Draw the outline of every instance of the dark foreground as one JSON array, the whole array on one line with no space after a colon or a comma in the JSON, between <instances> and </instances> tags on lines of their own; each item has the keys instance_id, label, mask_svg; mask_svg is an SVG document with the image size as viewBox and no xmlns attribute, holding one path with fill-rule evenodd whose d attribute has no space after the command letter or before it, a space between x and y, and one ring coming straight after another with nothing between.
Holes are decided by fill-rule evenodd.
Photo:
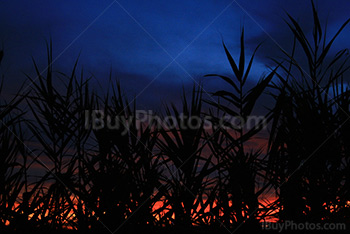
<instances>
[{"instance_id":1,"label":"dark foreground","mask_svg":"<svg viewBox=\"0 0 350 234\"><path fill-rule=\"evenodd\" d=\"M90 234L98 234L102 233L111 234L109 233L117 234L121 233L124 234L128 233L129 234L137 233L148 234L154 233L157 234L173 234L177 233L182 234L200 234L219 233L225 234L232 233L230 234L261 233L271 234L284 233L290 234L309 233L325 233L343 234L348 233L348 230L289 230L292 228L288 228L288 230L266 230L247 228L242 227L235 230L231 230L224 228L198 227L184 228L166 227L168 228L150 227L145 227L141 228L133 227L129 227L115 231L111 230L104 229L92 231L58 230L53 231L47 230L33 231L35 230L29 230L24 227L16 232L4 230L0 230L0 233L22 233L31 234L29 233L38 234L50 233L55 234L81 234L85 233Z\"/></svg>"}]
</instances>

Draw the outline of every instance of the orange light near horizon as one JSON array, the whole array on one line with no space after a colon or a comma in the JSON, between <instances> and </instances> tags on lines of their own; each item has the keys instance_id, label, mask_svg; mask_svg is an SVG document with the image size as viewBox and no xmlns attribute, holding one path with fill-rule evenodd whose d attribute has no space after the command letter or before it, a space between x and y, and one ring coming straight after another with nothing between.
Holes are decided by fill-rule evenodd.
<instances>
[{"instance_id":1,"label":"orange light near horizon","mask_svg":"<svg viewBox=\"0 0 350 234\"><path fill-rule=\"evenodd\" d=\"M76 220L76 215L73 211L78 209L78 201L79 201L77 197L72 195L71 197L71 201L72 201L74 205L74 209L70 210L68 216L67 214L68 219L64 220L63 221L64 228L70 230L74 229L74 227L70 225L78 220ZM165 215L169 212L171 212L172 207L169 204L164 210L154 215L155 219L159 221ZM158 201L153 205L152 210L152 212L154 212L163 207L163 206L166 201ZM200 211L202 209L200 202L196 208L196 211L192 210L192 217L195 218L201 218L197 216L196 217L196 212ZM205 208L204 213L210 213L210 206L213 208L217 207L217 203L215 200L213 205L209 205ZM46 210L43 214L39 214L36 218L41 219L43 218L42 216L46 217L50 215L50 210ZM34 213L28 215L28 220L30 220L34 217ZM91 215L88 215L88 217L94 216L96 214L95 211L91 211ZM10 221L6 219L5 224L6 226L10 225ZM220 216L224 215L222 210L219 211L219 216ZM86 211L85 205L86 204L82 204L82 209ZM175 220L175 214L172 214L171 218ZM17 201L15 209L18 208L19 204ZM204 205L207 200L208 199L203 199L203 200ZM41 208L41 206L33 210L35 211ZM211 220L204 220L202 221L209 222L213 220ZM130 214L132 213L132 209L129 209ZM232 206L232 202L230 200L230 206ZM68 201L65 205L69 205ZM194 203L198 202L195 199ZM97 220L99 220L99 217L96 217ZM218 217L214 217L215 220ZM241 214L244 215L244 213ZM127 218L127 216L124 217ZM104 214L106 213L105 211ZM213 218L212 216L211 219Z\"/></svg>"},{"instance_id":2,"label":"orange light near horizon","mask_svg":"<svg viewBox=\"0 0 350 234\"><path fill-rule=\"evenodd\" d=\"M63 228L71 230L75 228L71 223L75 223L77 218L74 210L78 210L78 201L79 201L77 197L72 195L71 199L74 205L74 209L71 209L68 215L68 219L63 220ZM269 218L260 220L260 222L277 222L279 219L273 216L279 212L278 208L274 210L271 210L268 214ZM169 204L163 211L154 214L154 218L159 221L165 215L169 212L171 212L172 207ZM331 213L336 212L340 205L338 204L331 204L323 203L323 207ZM268 196L268 199L260 199L260 203L264 204L259 206L259 208L263 208L274 202L277 198ZM166 201L162 200L164 201L159 201L155 202L152 208L152 212L156 212L158 209L162 208ZM214 201L213 204L209 205L204 209L204 213L210 213L210 207L215 208L217 207L217 201ZM194 219L202 218L195 215L201 208L201 202L200 204L196 207L196 211L192 210L191 212ZM202 220L206 223L214 222L218 217L209 216L211 220ZM43 218L40 216L48 216L50 211L46 210L44 214L39 214L37 218L39 219ZM10 220L4 220L6 226L11 225ZM28 220L31 220L34 215L34 213L28 215ZM91 214L87 216L89 217L96 215L95 211L91 211ZM350 207L350 201L347 201L344 207ZM219 217L223 216L224 214L221 209L219 212ZM17 209L19 205L18 201L15 205L14 209ZM85 205L86 204L82 204L82 209L86 211ZM175 220L176 216L172 214L171 218ZM242 211L242 216L245 216L247 214ZM203 199L203 205L208 200ZM232 201L230 201L228 206L232 206ZM130 214L132 214L132 210L129 208ZM99 216L95 218L99 221ZM231 219L231 223L235 222ZM194 203L198 202L195 199ZM69 205L67 201L66 205ZM36 208L40 209L41 207Z\"/></svg>"}]
</instances>

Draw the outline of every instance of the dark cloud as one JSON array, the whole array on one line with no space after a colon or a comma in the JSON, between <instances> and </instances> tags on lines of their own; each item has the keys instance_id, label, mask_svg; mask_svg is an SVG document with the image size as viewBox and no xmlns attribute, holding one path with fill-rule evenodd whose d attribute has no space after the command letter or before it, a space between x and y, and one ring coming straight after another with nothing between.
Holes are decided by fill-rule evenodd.
<instances>
[{"instance_id":1,"label":"dark cloud","mask_svg":"<svg viewBox=\"0 0 350 234\"><path fill-rule=\"evenodd\" d=\"M141 97L141 104L147 106L155 106L163 101L176 99L180 96L182 87L190 88L194 81L202 81L202 76L209 73L229 74L231 71L221 44L223 38L234 57L239 57L239 37L241 25L245 27L247 52L250 55L258 43L265 42L258 53L251 79L256 82L267 69L265 65L272 65L269 57L281 56L280 47L290 52L292 44L292 38L287 26L283 20L286 16L285 11L297 18L307 32L311 33L311 5L309 1L302 0L286 1L269 0L230 1L198 1L160 1L119 1L120 5L116 3L95 20L112 1L103 0L99 1L23 1L0 1L0 39L3 43L5 51L5 58L2 69L6 76L11 90L15 90L19 83L25 80L22 72L34 74L30 56L36 58L40 67L45 68L45 39L52 37L54 44L54 56L61 56L55 63L56 69L61 69L65 72L69 72L81 51L80 64L84 66L84 70L95 74L103 85L108 85L108 73L111 66L126 90L132 97L142 90L152 79L157 78ZM315 1L324 22L328 19L328 31L333 34L336 29L348 16L350 5L346 0L333 1ZM350 30L347 28L337 42L336 49L349 47ZM205 89L212 90L221 86L220 82L204 81ZM217 17L231 2L230 7ZM171 63L174 57L176 62Z\"/></svg>"}]
</instances>

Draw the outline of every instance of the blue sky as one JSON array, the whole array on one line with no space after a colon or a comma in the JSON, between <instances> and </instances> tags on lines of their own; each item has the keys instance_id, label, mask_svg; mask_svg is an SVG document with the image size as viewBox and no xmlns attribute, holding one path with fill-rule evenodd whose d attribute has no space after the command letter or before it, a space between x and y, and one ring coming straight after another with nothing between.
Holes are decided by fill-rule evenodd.
<instances>
[{"instance_id":1,"label":"blue sky","mask_svg":"<svg viewBox=\"0 0 350 234\"><path fill-rule=\"evenodd\" d=\"M16 90L25 79L23 73L33 74L31 55L35 58L41 68L44 69L46 56L45 41L51 37L53 41L55 62L54 67L58 70L69 73L77 56L81 53L79 65L88 74L94 74L97 82L103 86L107 84L109 71L112 66L114 77L120 81L125 91L131 96L136 96L146 87L148 88L139 96L141 104L147 106L179 98L182 86L189 87L196 81L203 80L202 76L209 73L227 74L231 72L220 41L223 39L234 56L238 56L240 28L245 26L248 55L261 42L265 42L258 54L251 80L253 82L259 79L262 73L267 71L265 64L271 65L269 58L280 55L278 46L273 42L271 37L285 50L290 50L292 41L287 26L282 20L286 18L285 10L294 16L311 33L311 3L305 0L244 0L232 1L228 0L216 1L212 0L200 1L194 0L188 1L180 0L174 1L108 0L76 0L72 1L42 0L24 1L12 0L10 1L0 1L0 39L5 55L1 70L5 77L5 82L9 91ZM322 20L328 19L329 34L333 33L350 15L350 3L345 0L337 1L315 1ZM346 48L350 47L350 28L347 28L337 42L336 49ZM205 88L209 91L221 85L211 78L205 81ZM152 81L151 85L147 86Z\"/></svg>"}]
</instances>

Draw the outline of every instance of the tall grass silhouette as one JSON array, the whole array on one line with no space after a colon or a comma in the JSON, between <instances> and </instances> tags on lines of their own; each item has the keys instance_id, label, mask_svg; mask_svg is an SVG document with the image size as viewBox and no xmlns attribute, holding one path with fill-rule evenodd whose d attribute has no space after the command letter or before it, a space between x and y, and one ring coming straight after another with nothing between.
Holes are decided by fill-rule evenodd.
<instances>
[{"instance_id":1,"label":"tall grass silhouette","mask_svg":"<svg viewBox=\"0 0 350 234\"><path fill-rule=\"evenodd\" d=\"M254 67L254 59L260 45L254 51L246 62L246 50L243 29L240 38L240 57L235 60L223 42L223 48L232 71L232 75L210 74L202 78L214 77L223 81L226 85L224 89L214 91L209 98L203 98L203 87L194 86L190 95L183 92L181 105L169 104L163 109L162 116L147 122L141 122L136 101L129 102L120 84L111 78L106 94L101 94L92 88L92 78L78 71L78 59L69 74L54 71L51 41L47 43L47 68L44 75L33 59L34 76L26 75L31 84L28 90L21 89L9 100L1 99L0 108L0 229L9 232L63 232L69 230L73 232L121 233L180 231L197 232L227 231L236 232L261 231L260 222L274 218L279 222L291 221L304 222L349 222L349 187L350 169L349 165L350 113L349 89L346 82L349 55L347 49L341 50L332 57L332 45L350 20L346 21L329 41L312 1L313 31L310 39L295 19L289 15L286 21L294 38L292 53L284 51L285 59L274 59L276 66L257 83L251 87L250 74ZM248 127L247 123L259 104L258 100L267 96L272 97L274 101L258 121ZM256 148L250 146L262 132L268 133L265 142L267 147ZM297 57L295 51L302 51L304 58ZM0 52L0 63L5 53Z\"/></svg>"},{"instance_id":2,"label":"tall grass silhouette","mask_svg":"<svg viewBox=\"0 0 350 234\"><path fill-rule=\"evenodd\" d=\"M347 62L349 58L347 49L339 51L332 59L329 55L331 46L350 20L345 22L331 39L327 42L325 29L323 32L314 4L312 2L313 16L313 32L311 40L307 38L302 28L293 17L288 16L291 22L287 24L295 37L294 52L299 44L307 62L305 67L296 60L293 54L286 53L287 58L279 77L281 84L274 87L279 91L276 96L275 115L269 146L269 161L268 172L269 178L278 189L280 212L280 218L284 220L309 221L319 222L323 220L346 220L348 216L345 211L349 199L343 197L348 193L344 187L346 183L349 159L346 151L348 139L344 132L348 127L349 109L348 88L344 80L344 75L349 68ZM342 213L341 217L337 215Z\"/></svg>"},{"instance_id":3,"label":"tall grass silhouette","mask_svg":"<svg viewBox=\"0 0 350 234\"><path fill-rule=\"evenodd\" d=\"M245 124L251 114L258 99L267 87L274 76L276 69L262 79L252 88L248 91L244 90L246 82L249 76L253 63L254 57L260 45L255 50L249 61L247 68L245 70L244 28L241 35L241 48L238 66L235 61L224 44L223 45L227 57L233 72L233 78L221 75L213 74L206 76L215 76L225 81L228 85L231 91L224 90L216 91L213 95L225 100L225 104L206 100L206 102L218 109L225 115L238 119L235 124L227 123L228 129L219 129L222 137L218 136L214 138L210 138L213 151L221 165L219 170L220 180L220 188L217 201L220 205L223 214L222 221L226 226L238 227L243 223L248 222L250 226L258 227L259 197L269 186L263 186L259 189L256 184L260 173L262 173L264 163L261 162L262 158L260 149L248 152L245 144L261 131L263 127L269 120L270 112L265 116L264 121L257 121L254 126L250 126L250 129L246 129ZM214 119L223 119L219 115ZM232 105L234 108L227 106Z\"/></svg>"}]
</instances>

